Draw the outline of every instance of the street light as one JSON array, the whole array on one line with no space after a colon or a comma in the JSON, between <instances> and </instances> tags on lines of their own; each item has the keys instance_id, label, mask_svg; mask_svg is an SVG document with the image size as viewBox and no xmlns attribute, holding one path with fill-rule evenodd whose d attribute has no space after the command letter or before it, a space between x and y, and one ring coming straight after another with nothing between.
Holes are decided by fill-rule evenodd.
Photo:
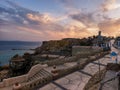
<instances>
[{"instance_id":1,"label":"street light","mask_svg":"<svg viewBox=\"0 0 120 90\"><path fill-rule=\"evenodd\" d=\"M100 60L98 58L98 62L99 66L98 64L99 74L99 79L101 79L100 71L101 69L100 64ZM99 54L98 54L99 56L101 55Z\"/></svg>"}]
</instances>

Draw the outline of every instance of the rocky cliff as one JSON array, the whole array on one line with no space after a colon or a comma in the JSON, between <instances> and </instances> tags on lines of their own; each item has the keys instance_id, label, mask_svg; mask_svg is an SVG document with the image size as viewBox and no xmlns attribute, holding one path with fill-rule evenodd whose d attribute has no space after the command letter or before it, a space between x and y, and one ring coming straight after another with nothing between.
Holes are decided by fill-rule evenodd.
<instances>
[{"instance_id":1,"label":"rocky cliff","mask_svg":"<svg viewBox=\"0 0 120 90\"><path fill-rule=\"evenodd\" d=\"M84 39L86 38L81 39L69 38L64 38L66 39L58 40L44 41L43 42L42 46L37 48L36 47L35 54L52 54L63 55L68 56L66 55L71 55L72 51L72 46L82 45L80 46L84 45L88 45L86 46L92 45L90 41L88 40L90 39Z\"/></svg>"}]
</instances>

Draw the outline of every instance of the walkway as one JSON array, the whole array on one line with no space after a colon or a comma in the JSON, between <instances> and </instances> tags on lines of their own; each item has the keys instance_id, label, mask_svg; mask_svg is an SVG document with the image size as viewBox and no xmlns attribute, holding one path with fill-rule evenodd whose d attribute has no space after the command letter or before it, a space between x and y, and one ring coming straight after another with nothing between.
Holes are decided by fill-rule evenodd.
<instances>
[{"instance_id":1,"label":"walkway","mask_svg":"<svg viewBox=\"0 0 120 90\"><path fill-rule=\"evenodd\" d=\"M93 75L97 72L99 71L99 66L98 61L94 61L94 62L89 63L84 69L80 70L66 76L54 81L55 82L52 82L37 90L83 90L85 85L86 85L89 80L91 77ZM106 64L112 62L112 60L111 60L109 55L106 55L106 56L100 59L99 60L100 64L100 68L102 69L106 67L104 66L108 65ZM118 52L118 50L113 47L112 46L112 51L114 51ZM120 58L120 55L117 57ZM120 59L119 60L120 62Z\"/></svg>"}]
</instances>

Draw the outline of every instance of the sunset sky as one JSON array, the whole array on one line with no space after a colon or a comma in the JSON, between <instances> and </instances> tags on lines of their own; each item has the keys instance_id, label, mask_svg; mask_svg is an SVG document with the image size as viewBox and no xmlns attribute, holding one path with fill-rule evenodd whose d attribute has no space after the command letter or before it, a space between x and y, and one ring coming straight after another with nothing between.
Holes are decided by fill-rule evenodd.
<instances>
[{"instance_id":1,"label":"sunset sky","mask_svg":"<svg viewBox=\"0 0 120 90\"><path fill-rule=\"evenodd\" d=\"M120 0L0 0L0 40L11 40L30 41L34 41L53 40L65 38L79 38L91 36L96 35L99 30L101 30L103 35L110 36L115 36L120 35Z\"/></svg>"}]
</instances>

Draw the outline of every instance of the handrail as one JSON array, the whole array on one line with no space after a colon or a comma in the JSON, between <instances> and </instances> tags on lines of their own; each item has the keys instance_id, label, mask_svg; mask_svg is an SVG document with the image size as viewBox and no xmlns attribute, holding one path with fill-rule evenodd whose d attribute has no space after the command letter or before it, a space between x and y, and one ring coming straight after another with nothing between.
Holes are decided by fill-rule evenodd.
<instances>
[{"instance_id":1,"label":"handrail","mask_svg":"<svg viewBox=\"0 0 120 90\"><path fill-rule=\"evenodd\" d=\"M118 72L115 77L114 77L110 79L100 83L100 85L99 90L102 90L102 88L104 85L106 83L116 79L117 78L120 80L120 72ZM119 81L118 88L118 90L120 90L120 86L119 85L120 85L120 81Z\"/></svg>"}]
</instances>

